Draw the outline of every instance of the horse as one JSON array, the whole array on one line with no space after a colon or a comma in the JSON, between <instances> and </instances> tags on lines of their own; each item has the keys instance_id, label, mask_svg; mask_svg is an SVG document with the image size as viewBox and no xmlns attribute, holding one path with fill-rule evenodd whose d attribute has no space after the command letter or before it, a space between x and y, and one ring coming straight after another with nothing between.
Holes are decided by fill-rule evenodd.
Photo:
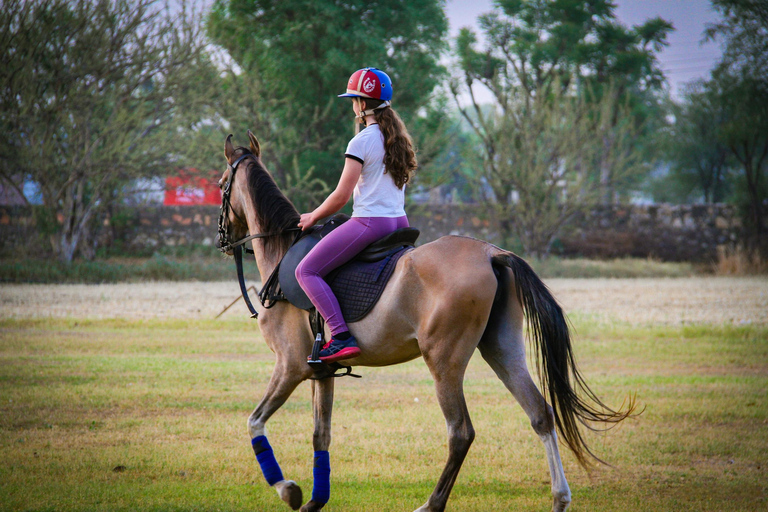
<instances>
[{"instance_id":1,"label":"horse","mask_svg":"<svg viewBox=\"0 0 768 512\"><path fill-rule=\"evenodd\" d=\"M366 316L348 327L359 343L362 353L344 364L376 367L398 364L422 357L435 381L436 396L448 428L448 459L432 493L416 512L442 512L475 435L463 392L464 373L476 348L526 413L543 444L550 473L554 512L565 512L572 499L558 449L558 434L585 469L600 460L588 447L579 423L593 430L601 423L606 429L632 415L636 406L631 396L627 407L609 408L591 391L575 365L567 318L545 284L522 258L489 243L468 237L446 236L419 246L402 256L378 302ZM320 511L330 498L330 465L331 421L335 378L311 380L314 421L313 445L315 452L313 495L303 506L302 490L296 482L284 478L266 436L266 422L285 402L300 383L314 376L308 361L314 339L307 312L282 300L258 311L258 325L267 344L275 355L275 365L262 399L246 421L256 456L267 482L292 509L308 512ZM225 240L252 239L254 256L261 276L270 276L295 239L299 213L262 164L259 140L248 130L249 147L233 147L231 133L224 144L227 167L219 181L227 208L223 206L216 245L221 248ZM548 403L531 378L526 361L524 325L535 353L542 386L549 399ZM226 244L223 252L232 253Z\"/></svg>"}]
</instances>

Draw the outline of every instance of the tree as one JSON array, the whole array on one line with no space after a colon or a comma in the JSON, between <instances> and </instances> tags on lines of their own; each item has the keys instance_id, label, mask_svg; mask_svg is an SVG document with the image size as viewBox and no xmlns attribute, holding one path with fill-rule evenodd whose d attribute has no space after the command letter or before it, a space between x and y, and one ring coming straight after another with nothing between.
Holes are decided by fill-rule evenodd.
<instances>
[{"instance_id":1,"label":"tree","mask_svg":"<svg viewBox=\"0 0 768 512\"><path fill-rule=\"evenodd\" d=\"M708 29L707 34L710 38L722 37L726 43L722 61L714 71L708 86L712 93L717 95L726 116L722 129L722 139L740 165L744 178L741 192L745 199L746 218L750 231L750 245L768 255L768 243L764 224L765 202L768 197L768 185L766 179L768 160L768 7L762 2L752 0L714 0L713 4L724 17L722 21Z\"/></svg>"},{"instance_id":2,"label":"tree","mask_svg":"<svg viewBox=\"0 0 768 512\"><path fill-rule=\"evenodd\" d=\"M666 35L673 27L659 17L629 30L615 21L614 4L605 0L578 1L574 0L509 0L498 2L495 12L481 16L480 25L488 43L483 53L475 49L477 38L469 29L462 29L456 41L458 72L451 83L451 91L460 110L482 142L483 177L493 188L496 199L503 205L514 189L523 208L515 208L515 219L508 219L501 225L516 226L522 213L552 218L537 228L531 224L518 235L528 251L546 255L559 227L570 217L593 206L592 192L598 189L602 201L612 201L619 185L625 183L642 168L634 163L643 140L628 141L628 133L639 139L651 117L657 112L655 95L664 80L654 55L665 43ZM475 96L476 84L492 92L496 108L482 109ZM555 207L549 194L559 198L551 184L564 181L569 204ZM577 193L568 181L572 176L580 186L590 188ZM458 99L462 93L469 95L469 107L462 106ZM539 187L521 186L537 179L545 180ZM557 146L547 153L542 146L556 141ZM563 126L574 126L572 134L563 130ZM600 151L594 151L596 140L601 146ZM573 145L578 139L581 149Z\"/></svg>"},{"instance_id":3,"label":"tree","mask_svg":"<svg viewBox=\"0 0 768 512\"><path fill-rule=\"evenodd\" d=\"M765 212L764 202L768 196L768 184L765 179L768 168L768 92L758 80L743 76L734 76L721 69L715 75L711 85L718 92L722 106L726 116L726 120L722 127L722 139L738 163L743 173L742 196L746 199L743 203L746 211L747 224L750 229L750 244L768 252L768 245L765 241L766 227L763 220Z\"/></svg>"},{"instance_id":4,"label":"tree","mask_svg":"<svg viewBox=\"0 0 768 512\"><path fill-rule=\"evenodd\" d=\"M92 222L119 197L126 185L136 178L164 174L188 152L182 145L178 123L188 123L194 109L194 91L187 88L208 71L200 30L189 20L196 14L148 0L9 0L0 13L0 84L0 121L2 128L0 143L0 177L10 183L20 173L41 185L44 216L54 228L50 238L55 253L62 261L71 261L79 250L87 255Z\"/></svg>"},{"instance_id":5,"label":"tree","mask_svg":"<svg viewBox=\"0 0 768 512\"><path fill-rule=\"evenodd\" d=\"M762 0L712 0L713 7L723 16L722 20L709 26L705 33L707 39L712 40L722 38L726 42L722 60L718 67L722 70L726 69L731 73L744 76L766 85L768 84L768 4Z\"/></svg>"},{"instance_id":6,"label":"tree","mask_svg":"<svg viewBox=\"0 0 768 512\"><path fill-rule=\"evenodd\" d=\"M385 70L392 78L394 89L393 105L413 130L430 128L429 123L416 123L420 109L429 110L431 93L445 72L438 61L445 48L444 35L447 29L447 21L440 0L418 0L406 2L394 0L336 2L332 0L217 0L208 21L209 34L214 41L228 52L238 69L228 75L228 87L242 95L240 110L225 113L232 129L239 132L251 127L268 147L264 152L265 161L282 187L305 178L308 170L313 169L312 176L330 185L335 185L342 164L341 157L352 133L353 123L350 104L337 99L350 75L357 69L370 65ZM425 131L413 134L418 143Z\"/></svg>"},{"instance_id":7,"label":"tree","mask_svg":"<svg viewBox=\"0 0 768 512\"><path fill-rule=\"evenodd\" d=\"M587 212L599 204L603 196L601 185L604 179L596 169L605 164L615 171L610 174L610 180L620 180L632 175L642 164L639 153L633 147L637 132L626 105L617 118L613 100L606 95L597 103L586 93L578 94L557 85L546 95L536 95L528 107L521 102L506 115L497 114L486 119L495 138L494 146L498 148L492 164L484 162L492 172L483 174L495 195L495 206L504 230L515 234L522 244L525 253L537 257L547 256L555 239L563 226L574 217ZM610 138L612 142L607 148L603 141Z\"/></svg>"},{"instance_id":8,"label":"tree","mask_svg":"<svg viewBox=\"0 0 768 512\"><path fill-rule=\"evenodd\" d=\"M667 130L662 131L661 143L665 145L667 158L671 165L670 174L661 181L661 186L668 190L672 188L679 189L683 200L702 200L707 203L723 202L728 195L731 187L731 172L732 158L728 147L723 139L723 128L727 120L726 111L716 94L702 81L695 81L686 87L681 103L672 105L674 121Z\"/></svg>"}]
</instances>

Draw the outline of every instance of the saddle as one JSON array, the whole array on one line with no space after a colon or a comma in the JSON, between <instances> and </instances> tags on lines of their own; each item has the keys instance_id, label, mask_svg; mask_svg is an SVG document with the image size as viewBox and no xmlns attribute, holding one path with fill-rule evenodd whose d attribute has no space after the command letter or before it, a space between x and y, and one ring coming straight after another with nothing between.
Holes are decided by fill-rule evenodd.
<instances>
[{"instance_id":1,"label":"saddle","mask_svg":"<svg viewBox=\"0 0 768 512\"><path fill-rule=\"evenodd\" d=\"M413 247L420 233L416 228L401 228L370 245L349 262L336 269L326 276L326 280L337 298L346 322L354 322L360 320L371 310L381 295L400 257ZM295 306L305 310L313 309L313 305L297 281L295 275L296 268L301 261L320 240L336 228L351 218L347 214L338 214L323 225L315 227L296 241L284 256L277 271L277 283L271 283L271 288L279 286L283 297Z\"/></svg>"}]
</instances>

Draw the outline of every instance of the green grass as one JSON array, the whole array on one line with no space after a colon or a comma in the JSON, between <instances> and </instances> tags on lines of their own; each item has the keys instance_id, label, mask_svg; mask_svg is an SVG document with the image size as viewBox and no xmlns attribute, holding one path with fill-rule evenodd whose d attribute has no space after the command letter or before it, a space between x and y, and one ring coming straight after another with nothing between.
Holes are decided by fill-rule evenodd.
<instances>
[{"instance_id":1,"label":"green grass","mask_svg":"<svg viewBox=\"0 0 768 512\"><path fill-rule=\"evenodd\" d=\"M156 254L151 257L113 257L89 261L77 261L67 264L54 260L24 259L0 259L0 282L11 283L102 283L160 281L210 281L235 279L234 260L222 256L213 248L206 248L208 252L198 250L189 254L180 253ZM530 260L532 267L544 278L593 278L598 277L621 278L648 277L686 277L712 271L686 263L671 263L652 260L627 258L603 261L580 259L565 259L552 257L545 260ZM244 271L250 279L258 278L258 271L252 257L244 258Z\"/></svg>"},{"instance_id":2,"label":"green grass","mask_svg":"<svg viewBox=\"0 0 768 512\"><path fill-rule=\"evenodd\" d=\"M234 259L222 256L213 248L210 255L177 256L157 254L147 258L117 258L99 259L92 261L77 261L67 264L54 260L38 260L34 259L14 260L0 260L0 282L11 283L83 283L87 284L156 281L211 281L236 279ZM258 277L258 270L254 261L252 257L244 259L244 271L250 279Z\"/></svg>"},{"instance_id":3,"label":"green grass","mask_svg":"<svg viewBox=\"0 0 768 512\"><path fill-rule=\"evenodd\" d=\"M288 511L262 478L249 444L246 420L264 388L275 362L253 322L237 319L215 321L151 320L0 320L0 510L35 511L188 511ZM612 464L587 475L567 452L562 455L574 498L571 511L765 510L768 505L766 470L768 445L768 327L698 326L651 328L598 324L576 317L576 356L589 383L609 403L618 405L631 392L646 409L642 415L603 435L587 435L594 450ZM328 511L411 511L427 500L446 457L445 424L434 396L432 379L421 360L402 365L378 369L358 368L364 379L342 379L336 383L332 461L332 499ZM543 447L519 407L480 358L472 358L464 388L477 435L449 501L448 511L545 511L550 509L549 480ZM312 476L312 416L309 384L303 384L268 424L269 437L286 477L295 479L309 496Z\"/></svg>"},{"instance_id":4,"label":"green grass","mask_svg":"<svg viewBox=\"0 0 768 512\"><path fill-rule=\"evenodd\" d=\"M635 258L619 258L608 260L595 260L580 258L569 259L553 257L542 260L528 259L531 265L538 274L545 278L645 278L662 277L666 278L695 276L705 273L711 273L711 269L705 266L682 262L663 262L651 259Z\"/></svg>"}]
</instances>

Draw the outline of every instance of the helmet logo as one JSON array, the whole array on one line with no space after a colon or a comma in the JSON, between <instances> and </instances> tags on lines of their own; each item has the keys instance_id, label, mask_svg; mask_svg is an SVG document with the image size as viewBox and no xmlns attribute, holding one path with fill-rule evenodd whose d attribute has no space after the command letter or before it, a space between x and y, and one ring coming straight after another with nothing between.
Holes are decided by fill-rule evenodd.
<instances>
[{"instance_id":1,"label":"helmet logo","mask_svg":"<svg viewBox=\"0 0 768 512\"><path fill-rule=\"evenodd\" d=\"M370 78L366 78L363 84L363 90L367 93L371 93L374 89L376 85L376 81Z\"/></svg>"}]
</instances>

